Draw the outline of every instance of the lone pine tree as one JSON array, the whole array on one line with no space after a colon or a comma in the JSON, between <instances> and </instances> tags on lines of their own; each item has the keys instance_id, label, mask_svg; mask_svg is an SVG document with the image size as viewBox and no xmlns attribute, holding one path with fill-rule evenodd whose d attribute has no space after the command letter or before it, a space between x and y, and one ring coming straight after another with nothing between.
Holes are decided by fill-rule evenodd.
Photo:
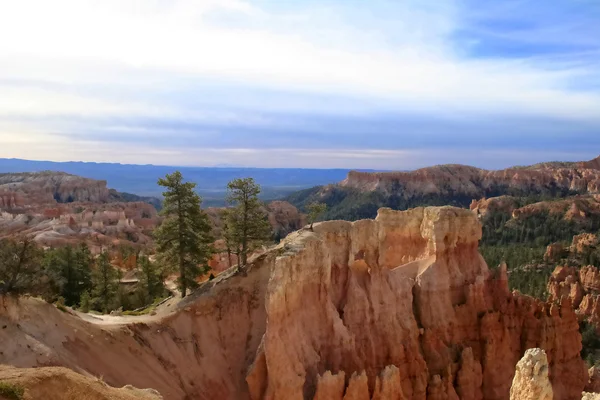
<instances>
[{"instance_id":1,"label":"lone pine tree","mask_svg":"<svg viewBox=\"0 0 600 400\"><path fill-rule=\"evenodd\" d=\"M191 182L183 182L183 175L177 171L172 174L167 174L165 178L159 179L158 184L165 187L163 208L161 212L165 219L155 233L158 257L164 266L177 270L179 274L178 282L182 297L186 296L188 288L192 288L197 285L196 278L210 269L207 263L213 252L213 240L209 218L201 208L201 197L194 191L196 184Z\"/></svg>"},{"instance_id":2,"label":"lone pine tree","mask_svg":"<svg viewBox=\"0 0 600 400\"><path fill-rule=\"evenodd\" d=\"M253 178L245 178L243 179L235 179L228 183L228 187L229 193L227 197L227 202L232 206L227 210L226 217L226 236L228 241L233 248L235 253L239 255L239 266L243 268L246 266L248 253L249 253L271 239L271 227L268 221L267 216L258 197L261 190L260 185L256 184Z\"/></svg>"}]
</instances>

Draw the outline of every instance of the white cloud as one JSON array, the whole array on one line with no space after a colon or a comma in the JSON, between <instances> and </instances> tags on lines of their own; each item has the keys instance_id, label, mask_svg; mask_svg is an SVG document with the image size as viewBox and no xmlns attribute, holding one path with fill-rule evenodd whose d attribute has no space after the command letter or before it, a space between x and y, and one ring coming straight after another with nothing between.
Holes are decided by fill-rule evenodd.
<instances>
[{"instance_id":1,"label":"white cloud","mask_svg":"<svg viewBox=\"0 0 600 400\"><path fill-rule=\"evenodd\" d=\"M600 92L573 90L570 82L598 73L592 67L565 60L549 65L546 58L526 57L516 60L499 57L471 58L453 37L464 25L469 13L456 1L415 0L388 2L389 12L375 12L375 1L357 10L353 1L307 6L300 2L262 2L262 8L245 0L39 0L0 1L0 157L177 164L187 165L232 163L259 166L309 166L397 168L407 168L442 162L463 162L489 159L492 164L519 160L532 152L512 156L480 152L476 154L430 150L387 150L374 132L372 149L355 150L341 142L338 149L293 149L260 150L265 144L256 142L256 148L216 149L209 137L219 135L218 129L201 132L169 129L147 123L135 125L135 118L160 119L220 126L266 127L274 123L264 111L304 115L308 118L276 122L282 130L311 125L314 114L418 113L426 118L483 119L495 115L564 118L583 124L600 122ZM208 139L204 148L156 148L151 137L203 133ZM118 134L141 142L133 148L111 141ZM182 88L195 87L200 82L217 89L181 94ZM102 131L112 134L111 139L101 140ZM572 153L558 152L556 156L571 158Z\"/></svg>"},{"instance_id":2,"label":"white cloud","mask_svg":"<svg viewBox=\"0 0 600 400\"><path fill-rule=\"evenodd\" d=\"M60 82L123 83L131 76L115 77L125 68L135 68L143 78L154 71L161 71L163 78L176 80L180 76L208 79L225 79L229 81L288 90L348 94L384 99L402 109L534 113L578 119L597 119L600 100L598 93L578 93L562 89L565 81L578 71L550 71L530 63L517 63L494 59L482 61L461 58L449 37L459 24L457 7L423 7L413 0L395 8L395 26L388 22L382 28L394 30L377 32L372 38L381 41L366 40L345 21L330 21L327 27L300 22L287 29L281 22L309 20L320 9L289 12L284 14L270 13L240 0L164 1L118 0L68 0L46 1L23 0L0 4L0 65L0 76L10 79L34 78ZM401 39L384 47L386 34ZM44 72L46 63L54 66L49 72ZM313 32L319 32L323 37L315 38Z\"/></svg>"}]
</instances>

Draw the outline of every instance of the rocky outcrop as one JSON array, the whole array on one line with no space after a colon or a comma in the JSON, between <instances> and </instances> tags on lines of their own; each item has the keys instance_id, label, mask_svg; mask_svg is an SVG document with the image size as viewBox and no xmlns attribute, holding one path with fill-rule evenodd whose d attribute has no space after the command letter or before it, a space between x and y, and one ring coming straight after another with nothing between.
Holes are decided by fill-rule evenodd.
<instances>
[{"instance_id":1,"label":"rocky outcrop","mask_svg":"<svg viewBox=\"0 0 600 400\"><path fill-rule=\"evenodd\" d=\"M595 324L597 328L600 327L600 272L595 266L587 266L580 268L560 266L556 267L548 282L547 290L549 294L549 301L557 302L567 298L573 305L580 319L584 319L591 323Z\"/></svg>"},{"instance_id":2,"label":"rocky outcrop","mask_svg":"<svg viewBox=\"0 0 600 400\"><path fill-rule=\"evenodd\" d=\"M152 243L150 234L160 221L156 209L148 203L79 203L60 204L50 208L42 208L38 211L29 210L23 213L0 212L0 238L13 237L17 235L26 235L33 238L39 245L52 247L85 242L95 254L104 248L122 245L138 247L142 246L146 247Z\"/></svg>"},{"instance_id":3,"label":"rocky outcrop","mask_svg":"<svg viewBox=\"0 0 600 400\"><path fill-rule=\"evenodd\" d=\"M600 393L600 371L597 367L593 366L588 371L589 380L585 387L585 391L587 392L596 393Z\"/></svg>"},{"instance_id":4,"label":"rocky outcrop","mask_svg":"<svg viewBox=\"0 0 600 400\"><path fill-rule=\"evenodd\" d=\"M547 246L546 250L543 257L543 260L548 263L552 263L560 261L564 257L565 251L564 246L560 243L554 243Z\"/></svg>"},{"instance_id":5,"label":"rocky outcrop","mask_svg":"<svg viewBox=\"0 0 600 400\"><path fill-rule=\"evenodd\" d=\"M600 193L600 170L597 159L589 162L554 164L543 164L525 168L521 167L516 167L495 171L490 171L462 165L442 165L424 168L408 172L386 172L376 173L352 171L340 185L366 191L372 191L395 192L404 197L410 197L428 195L457 196L461 195L476 198L481 198L501 192L518 192L524 194L563 191L567 192L574 191L581 193Z\"/></svg>"},{"instance_id":6,"label":"rocky outcrop","mask_svg":"<svg viewBox=\"0 0 600 400\"><path fill-rule=\"evenodd\" d=\"M117 387L129 382L138 387L153 387L168 399L456 399L508 399L516 364L528 348L544 348L549 360L549 375L556 400L579 398L588 378L580 356L581 340L576 316L567 297L559 304L549 304L509 291L505 266L492 274L477 249L482 227L472 211L448 207L431 207L399 212L381 208L376 219L353 222L333 221L315 224L314 231L306 229L291 234L277 246L251 260L245 276L230 269L205 284L179 304L178 311L164 318L150 319L111 329L93 325L56 310L51 313L33 305L0 307L0 317L7 328L0 331L3 347L0 362L29 366L50 362L100 375Z\"/></svg>"},{"instance_id":7,"label":"rocky outcrop","mask_svg":"<svg viewBox=\"0 0 600 400\"><path fill-rule=\"evenodd\" d=\"M473 199L470 205L470 209L476 212L480 216L484 216L490 212L503 212L507 213L512 214L513 210L518 209L518 199L511 196L504 195L496 197L488 198L484 198L477 200Z\"/></svg>"},{"instance_id":8,"label":"rocky outcrop","mask_svg":"<svg viewBox=\"0 0 600 400\"><path fill-rule=\"evenodd\" d=\"M547 358L545 353L542 349L536 348L527 350L523 358L518 362L510 393L510 400L553 400L553 390L548 375L549 367ZM590 383L586 386L585 391L581 395L581 400L600 400L597 383L597 372L594 367L589 370L590 378ZM574 400L580 397L573 397Z\"/></svg>"},{"instance_id":9,"label":"rocky outcrop","mask_svg":"<svg viewBox=\"0 0 600 400\"><path fill-rule=\"evenodd\" d=\"M511 388L510 395L510 400L553 400L553 391L548 375L549 369L548 360L545 352L540 348L526 350L524 357L517 363L515 374Z\"/></svg>"},{"instance_id":10,"label":"rocky outcrop","mask_svg":"<svg viewBox=\"0 0 600 400\"><path fill-rule=\"evenodd\" d=\"M0 174L0 238L24 235L34 238L37 243L43 246L58 246L86 242L95 254L104 248L123 245L138 247L151 244L150 232L159 222L156 208L147 202L128 202L116 192L107 189L105 181L99 181L57 172ZM128 199L133 199L137 196L127 195Z\"/></svg>"},{"instance_id":11,"label":"rocky outcrop","mask_svg":"<svg viewBox=\"0 0 600 400\"><path fill-rule=\"evenodd\" d=\"M109 190L106 185L106 181L95 180L59 172L48 172L34 173L20 173L0 174L0 197L9 196L16 196L14 201L0 203L0 207L10 207L36 205L56 203L67 203L79 201L96 202L106 202L109 198Z\"/></svg>"},{"instance_id":12,"label":"rocky outcrop","mask_svg":"<svg viewBox=\"0 0 600 400\"><path fill-rule=\"evenodd\" d=\"M406 172L369 172L351 171L344 180L338 183L314 188L292 194L287 199L298 207L304 207L314 201L325 202L328 207L326 217L353 220L373 217L378 207L389 207L400 210L425 204L434 205L452 205L471 208L484 215L489 210L516 212L523 200L509 196L525 197L538 196L561 198L577 195L588 196L590 199L570 203L573 208L568 214L572 220L585 220L590 210L600 217L600 202L592 196L600 193L600 170L593 161L589 163L548 163L525 167L514 167L502 170L492 171L461 165L439 165ZM495 201L478 200L500 196ZM587 202L591 204L592 209L588 210ZM552 204L547 204L548 208L553 208ZM524 215L531 210L526 209Z\"/></svg>"},{"instance_id":13,"label":"rocky outcrop","mask_svg":"<svg viewBox=\"0 0 600 400\"><path fill-rule=\"evenodd\" d=\"M119 389L108 386L101 379L85 377L69 369L58 367L26 368L22 369L4 366L0 366L0 380L5 384L10 384L14 387L23 389L23 399L82 400L162 400L163 398L159 393L151 389L141 390L128 385ZM0 398L4 398L1 392Z\"/></svg>"},{"instance_id":14,"label":"rocky outcrop","mask_svg":"<svg viewBox=\"0 0 600 400\"><path fill-rule=\"evenodd\" d=\"M596 246L600 241L597 235L589 233L583 233L573 237L572 243L569 249L570 252L576 254L581 254L587 251L591 247Z\"/></svg>"}]
</instances>

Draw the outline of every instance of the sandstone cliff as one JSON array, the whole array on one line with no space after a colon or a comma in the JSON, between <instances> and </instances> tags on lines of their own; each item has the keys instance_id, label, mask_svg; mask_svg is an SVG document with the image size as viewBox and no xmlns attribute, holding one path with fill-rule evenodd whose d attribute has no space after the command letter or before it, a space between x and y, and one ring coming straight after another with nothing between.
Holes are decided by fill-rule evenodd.
<instances>
[{"instance_id":1,"label":"sandstone cliff","mask_svg":"<svg viewBox=\"0 0 600 400\"><path fill-rule=\"evenodd\" d=\"M581 338L569 298L552 305L509 292L505 268L492 275L477 249L482 229L474 213L467 210L446 207L413 209L402 213L382 208L376 219L353 222L335 221L316 224L313 230L294 232L274 248L251 260L246 277L229 270L207 283L179 304L177 312L163 318L144 317L137 323L103 327L61 312L31 299L17 304L8 298L0 309L0 341L3 345L0 361L23 367L53 364L101 375L114 387L126 384L157 389L166 399L479 399L508 399L516 364L528 348L541 347L549 357L549 377L557 400L579 398L588 378L580 357Z\"/></svg>"},{"instance_id":2,"label":"sandstone cliff","mask_svg":"<svg viewBox=\"0 0 600 400\"><path fill-rule=\"evenodd\" d=\"M591 218L600 218L600 195L592 195L574 196L559 200L545 201L538 202L522 206L518 206L519 198L508 196L503 196L473 200L469 208L474 211L479 215L484 216L489 212L499 211L511 214L513 219L522 219L535 214L540 214L546 212L550 215L559 216L563 219L575 222L580 224L584 224Z\"/></svg>"},{"instance_id":3,"label":"sandstone cliff","mask_svg":"<svg viewBox=\"0 0 600 400\"><path fill-rule=\"evenodd\" d=\"M515 374L511 388L510 395L510 400L553 400L553 390L548 375L549 366L546 354L542 349L536 348L527 350L524 356L517 364Z\"/></svg>"},{"instance_id":4,"label":"sandstone cliff","mask_svg":"<svg viewBox=\"0 0 600 400\"><path fill-rule=\"evenodd\" d=\"M573 267L557 266L549 279L547 290L549 294L549 301L553 301L557 302L563 299L568 298L581 319L585 319L600 328L600 295L598 294L600 290L600 272L595 266L587 266L580 268Z\"/></svg>"},{"instance_id":5,"label":"sandstone cliff","mask_svg":"<svg viewBox=\"0 0 600 400\"><path fill-rule=\"evenodd\" d=\"M0 199L4 199L0 203L0 207L26 207L30 205L36 205L59 202L64 203L77 201L106 202L109 198L109 190L106 186L106 181L99 181L59 172L48 172L34 173L20 173L0 174Z\"/></svg>"},{"instance_id":6,"label":"sandstone cliff","mask_svg":"<svg viewBox=\"0 0 600 400\"><path fill-rule=\"evenodd\" d=\"M288 201L301 208L314 201L326 202L328 206L327 217L351 220L374 217L378 207L390 207L394 209L404 209L424 205L450 205L468 207L472 200L504 195L521 196L541 195L555 197L564 197L575 194L600 194L600 157L589 162L573 163L549 163L526 167L514 167L502 170L492 171L461 165L439 165L406 172L367 172L351 171L345 179L339 183L301 191L289 196ZM504 199L507 207L511 207L509 199Z\"/></svg>"},{"instance_id":7,"label":"sandstone cliff","mask_svg":"<svg viewBox=\"0 0 600 400\"><path fill-rule=\"evenodd\" d=\"M38 400L42 399L65 400L163 400L162 396L153 390L142 390L129 386L119 389L108 386L100 379L85 377L65 368L55 367L30 368L24 369L0 366L0 381L24 389L22 400ZM0 399L4 398L0 392Z\"/></svg>"},{"instance_id":8,"label":"sandstone cliff","mask_svg":"<svg viewBox=\"0 0 600 400\"><path fill-rule=\"evenodd\" d=\"M404 196L411 196L427 194L454 195L465 195L479 198L502 192L516 192L525 194L548 191L576 191L580 193L600 193L600 156L596 159L588 162L553 164L541 164L529 167L514 167L502 170L492 171L461 165L442 165L424 168L408 172L395 172L373 173L352 171L340 185L367 191L379 190L386 191L399 191Z\"/></svg>"},{"instance_id":9,"label":"sandstone cliff","mask_svg":"<svg viewBox=\"0 0 600 400\"><path fill-rule=\"evenodd\" d=\"M525 351L527 352L519 362L518 361L510 393L510 400L553 400L553 390L548 376L549 364L545 353L542 349L536 348ZM584 392L580 395L582 400L600 400L600 394L596 392ZM590 374L594 373L592 367Z\"/></svg>"},{"instance_id":10,"label":"sandstone cliff","mask_svg":"<svg viewBox=\"0 0 600 400\"><path fill-rule=\"evenodd\" d=\"M42 172L38 173L22 173L0 174L0 238L23 234L34 238L37 243L43 246L57 246L86 242L95 253L99 252L102 248L124 244L139 246L144 246L150 243L150 232L159 222L156 207L146 202L128 202L127 199L136 200L137 196L126 194L121 194L107 188L105 182L57 172Z\"/></svg>"}]
</instances>

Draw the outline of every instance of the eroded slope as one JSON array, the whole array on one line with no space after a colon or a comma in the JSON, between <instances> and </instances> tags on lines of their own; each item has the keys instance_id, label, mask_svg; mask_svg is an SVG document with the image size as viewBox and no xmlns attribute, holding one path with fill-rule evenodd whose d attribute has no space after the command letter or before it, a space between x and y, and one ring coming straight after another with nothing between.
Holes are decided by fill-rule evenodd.
<instances>
[{"instance_id":1,"label":"eroded slope","mask_svg":"<svg viewBox=\"0 0 600 400\"><path fill-rule=\"evenodd\" d=\"M112 386L130 385L155 388L167 399L457 399L508 399L515 366L527 348L539 347L546 351L550 365L549 374L557 400L579 398L588 376L580 357L581 343L577 321L568 298L560 307L508 292L505 268L494 277L477 250L482 228L474 212L450 207L431 207L399 212L381 208L375 220L325 222L289 235L281 244L253 260L246 276L230 271L205 284L168 317L125 326L99 327L29 299L18 305L8 300L1 312L0 342L8 349L0 354L0 362L21 366L62 365L87 373L101 375Z\"/></svg>"}]
</instances>

